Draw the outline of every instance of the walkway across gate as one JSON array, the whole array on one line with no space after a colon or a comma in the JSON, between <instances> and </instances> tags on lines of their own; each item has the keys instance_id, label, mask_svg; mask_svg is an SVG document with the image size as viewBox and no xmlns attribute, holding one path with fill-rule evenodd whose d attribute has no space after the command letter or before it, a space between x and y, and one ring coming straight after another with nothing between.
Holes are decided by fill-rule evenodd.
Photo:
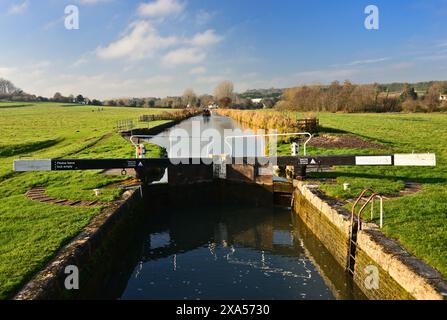
<instances>
[{"instance_id":1,"label":"walkway across gate","mask_svg":"<svg viewBox=\"0 0 447 320\"><path fill-rule=\"evenodd\" d=\"M41 171L59 171L82 170L133 169L148 169L158 167L169 167L181 165L212 165L216 166L233 165L249 165L257 167L286 166L291 166L302 169L295 172L301 172L301 176L305 176L305 168L308 166L436 166L436 158L435 154L428 153L426 154L405 154L383 155L345 155L323 156L289 156L267 157L251 157L233 158L225 156L216 156L209 158L159 158L137 159L57 159L35 160L14 160L14 171L18 172Z\"/></svg>"}]
</instances>

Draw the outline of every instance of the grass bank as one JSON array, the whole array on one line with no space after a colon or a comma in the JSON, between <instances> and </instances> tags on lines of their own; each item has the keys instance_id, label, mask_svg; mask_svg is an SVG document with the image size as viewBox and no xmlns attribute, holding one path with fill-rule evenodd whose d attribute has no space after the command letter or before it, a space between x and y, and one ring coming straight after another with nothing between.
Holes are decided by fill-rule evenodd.
<instances>
[{"instance_id":1,"label":"grass bank","mask_svg":"<svg viewBox=\"0 0 447 320\"><path fill-rule=\"evenodd\" d=\"M104 190L99 198L94 197L93 190L127 178L102 175L99 171L71 172L56 172L12 173L12 160L23 157L42 158L74 157L81 158L126 157L134 154L133 147L113 131L116 121L134 118L149 114L158 114L166 110L110 107L97 107L49 103L40 103L22 106L24 104L3 102L0 105L0 265L0 299L8 298L13 294L38 271L44 267L60 248L78 234L102 208L67 207L30 201L24 195L31 187L44 186L48 195L71 200L81 200L98 199L102 201L111 201L120 196L121 190L110 188ZM148 148L148 156L159 157L164 150L151 144ZM152 127L167 121L153 121L145 124Z\"/></svg>"},{"instance_id":2,"label":"grass bank","mask_svg":"<svg viewBox=\"0 0 447 320\"><path fill-rule=\"evenodd\" d=\"M324 183L321 188L328 194L343 199L355 198L364 188L370 188L382 194L395 194L404 188L406 182L414 182L422 184L422 190L418 193L388 200L385 204L385 222L383 231L387 236L397 239L411 252L439 270L447 279L447 138L447 113L421 114L345 114L319 113L318 117L322 126L321 135L337 136L352 135L381 146L380 148L325 148L311 147L308 153L317 155L342 154L370 154L415 153L434 152L437 156L437 166L432 168L428 167L337 167L336 172L314 174L315 177L335 179L335 183ZM289 145L284 144L279 147L279 154L291 154ZM239 118L249 117L255 119L249 111L237 111ZM257 118L266 118L262 114L268 114L272 111L254 111L260 114ZM342 185L346 182L351 184L350 191L344 191ZM296 113L294 118L303 118L302 114ZM289 119L293 117L289 113L285 116Z\"/></svg>"}]
</instances>

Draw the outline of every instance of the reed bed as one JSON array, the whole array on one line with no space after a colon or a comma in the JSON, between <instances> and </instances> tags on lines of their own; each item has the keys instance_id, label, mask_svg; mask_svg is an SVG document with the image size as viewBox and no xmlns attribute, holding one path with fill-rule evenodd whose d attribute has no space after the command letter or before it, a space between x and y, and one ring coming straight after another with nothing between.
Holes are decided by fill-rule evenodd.
<instances>
[{"instance_id":1,"label":"reed bed","mask_svg":"<svg viewBox=\"0 0 447 320\"><path fill-rule=\"evenodd\" d=\"M302 118L297 112L285 112L273 110L246 110L224 109L217 109L217 113L223 116L227 116L239 122L256 129L275 130L280 133L304 131L314 133L318 132L318 120L314 117L310 117Z\"/></svg>"}]
</instances>

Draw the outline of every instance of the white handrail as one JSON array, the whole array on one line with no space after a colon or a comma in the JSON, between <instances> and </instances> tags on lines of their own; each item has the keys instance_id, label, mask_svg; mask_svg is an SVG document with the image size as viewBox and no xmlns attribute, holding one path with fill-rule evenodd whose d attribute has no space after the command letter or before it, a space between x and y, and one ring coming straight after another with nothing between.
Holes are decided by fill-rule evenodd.
<instances>
[{"instance_id":1,"label":"white handrail","mask_svg":"<svg viewBox=\"0 0 447 320\"><path fill-rule=\"evenodd\" d=\"M135 146L133 147L138 147L138 143L135 143L133 139L136 138L154 138L158 136L156 135L132 135L129 140L130 140L130 142Z\"/></svg>"},{"instance_id":2,"label":"white handrail","mask_svg":"<svg viewBox=\"0 0 447 320\"><path fill-rule=\"evenodd\" d=\"M371 220L373 220L374 216L374 201L377 197L380 201L380 227L382 230L383 226L383 196L379 195L375 195L371 202Z\"/></svg>"},{"instance_id":3,"label":"white handrail","mask_svg":"<svg viewBox=\"0 0 447 320\"><path fill-rule=\"evenodd\" d=\"M307 132L303 132L299 133L292 133L272 134L267 134L249 135L233 136L229 136L225 137L225 143L230 149L230 156L233 152L233 149L231 144L229 144L228 139L245 138L264 137L268 137L289 136L302 136L304 135L309 137L304 144L303 147L304 156L308 155L307 154L307 145L313 137L311 133Z\"/></svg>"}]
</instances>

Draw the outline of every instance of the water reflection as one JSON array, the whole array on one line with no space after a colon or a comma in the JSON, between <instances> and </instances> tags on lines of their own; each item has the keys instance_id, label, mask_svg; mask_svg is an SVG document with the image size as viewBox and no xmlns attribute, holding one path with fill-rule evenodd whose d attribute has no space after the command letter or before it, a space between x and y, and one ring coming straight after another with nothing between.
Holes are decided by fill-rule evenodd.
<instances>
[{"instance_id":1,"label":"water reflection","mask_svg":"<svg viewBox=\"0 0 447 320\"><path fill-rule=\"evenodd\" d=\"M189 211L185 210L164 212L151 218L148 223L147 232L139 261L122 295L122 299L333 299L334 296L305 253L303 242L293 226L290 213L286 210L238 209L208 209Z\"/></svg>"},{"instance_id":2,"label":"water reflection","mask_svg":"<svg viewBox=\"0 0 447 320\"><path fill-rule=\"evenodd\" d=\"M240 135L254 135L253 131L244 128L239 124L230 118L217 115L213 115L209 117L200 116L191 118L180 123L149 140L150 142L166 148L169 157L179 158L180 157L203 157L207 158L210 153L217 154L231 154L236 157L248 156L251 157L265 155L266 149L266 143L264 138L256 137L233 140L228 140L229 145L225 143L225 138ZM186 136L178 136L180 132L184 132ZM177 139L172 139L172 136L177 136ZM180 150L183 152L176 152Z\"/></svg>"}]
</instances>

